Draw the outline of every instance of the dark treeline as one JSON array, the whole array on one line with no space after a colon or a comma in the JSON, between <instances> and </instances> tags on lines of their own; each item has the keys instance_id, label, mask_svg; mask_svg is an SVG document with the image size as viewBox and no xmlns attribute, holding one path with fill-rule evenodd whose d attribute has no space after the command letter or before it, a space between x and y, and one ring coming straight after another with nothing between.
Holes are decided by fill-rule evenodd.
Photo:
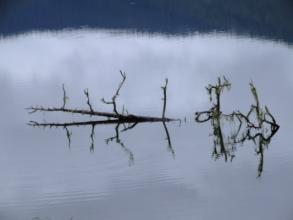
<instances>
[{"instance_id":1,"label":"dark treeline","mask_svg":"<svg viewBox=\"0 0 293 220\"><path fill-rule=\"evenodd\" d=\"M202 33L206 33L214 31L219 31L283 41L291 44L293 40L293 0L235 0L0 0L0 31L3 36L7 35L20 33L35 30L59 30L65 28L78 28L82 26L86 26L93 28L120 29L153 33L156 32L168 34L182 34L197 31Z\"/></svg>"}]
</instances>

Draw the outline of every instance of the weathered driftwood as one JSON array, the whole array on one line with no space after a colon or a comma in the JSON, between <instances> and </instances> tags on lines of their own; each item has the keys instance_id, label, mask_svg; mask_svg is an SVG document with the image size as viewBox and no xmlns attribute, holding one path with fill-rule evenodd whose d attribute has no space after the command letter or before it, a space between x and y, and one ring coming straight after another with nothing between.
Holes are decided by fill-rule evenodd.
<instances>
[{"instance_id":1,"label":"weathered driftwood","mask_svg":"<svg viewBox=\"0 0 293 220\"><path fill-rule=\"evenodd\" d=\"M167 91L168 79L165 80L165 84L162 88L163 92L163 102L162 117L145 116L129 114L127 110L123 106L121 114L118 110L116 101L119 95L121 89L126 79L126 74L119 71L122 77L122 81L120 82L118 87L111 99L111 101L106 101L103 97L102 101L104 104L113 105L113 112L102 112L94 110L93 106L90 99L90 95L88 89L84 90L84 93L86 97L86 103L89 109L77 109L67 108L66 106L68 98L64 85L62 86L63 94L63 102L61 107L48 107L39 106L27 108L31 113L40 112L56 112L78 114L82 115L95 116L106 117L106 120L98 120L76 121L60 123L61 122L43 122L31 121L27 124L33 127L45 127L53 128L53 127L65 129L68 141L68 145L70 148L71 142L72 133L69 129L70 127L89 126L91 127L91 131L90 138L91 142L90 147L90 151L94 151L94 147L95 127L99 125L115 125L115 136L108 138L104 141L108 144L113 141L114 141L119 145L128 156L130 166L134 161L134 155L130 149L124 144L120 138L120 132L124 132L132 129L140 123L162 122L166 135L166 139L168 143L168 148L171 153L175 158L175 153L172 147L170 135L167 128L166 123L167 122L178 120L178 119L167 118L166 116L167 95ZM122 124L123 129L119 129Z\"/></svg>"},{"instance_id":2,"label":"weathered driftwood","mask_svg":"<svg viewBox=\"0 0 293 220\"><path fill-rule=\"evenodd\" d=\"M121 114L117 109L117 103L116 101L120 91L126 79L126 74L120 71L121 77L122 75L122 80L119 85L115 93L111 99L111 101L106 101L103 97L102 102L113 106L113 112L103 112L94 110L93 106L91 103L90 97L88 89L84 90L84 93L86 97L86 102L89 108L90 109L79 109L67 108L66 106L68 98L64 85L62 86L63 92L63 103L61 107L47 107L39 106L31 107L27 108L30 113L41 112L59 112L76 114L93 116L97 116L106 117L110 123L128 123L139 122L137 123L144 122L166 122L173 121L179 119L174 119L165 117L166 111L167 93L167 89L168 79L166 79L165 84L162 88L163 92L163 102L162 117L158 117L146 116L130 114L125 110L124 105ZM28 124L33 125L41 124L45 126L45 123L40 123L32 121ZM109 119L118 120L114 121ZM82 123L88 123L86 122L79 122ZM102 122L106 124L106 121ZM53 123L47 123L49 125Z\"/></svg>"}]
</instances>

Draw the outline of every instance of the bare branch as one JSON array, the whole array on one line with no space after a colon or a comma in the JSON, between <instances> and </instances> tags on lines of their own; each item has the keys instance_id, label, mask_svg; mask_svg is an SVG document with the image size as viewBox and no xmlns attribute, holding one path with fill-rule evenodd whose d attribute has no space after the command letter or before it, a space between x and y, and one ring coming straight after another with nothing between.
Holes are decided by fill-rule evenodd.
<instances>
[{"instance_id":1,"label":"bare branch","mask_svg":"<svg viewBox=\"0 0 293 220\"><path fill-rule=\"evenodd\" d=\"M63 102L62 109L64 109L68 99L70 98L66 95L66 92L64 84L62 84L63 96Z\"/></svg>"},{"instance_id":2,"label":"bare branch","mask_svg":"<svg viewBox=\"0 0 293 220\"><path fill-rule=\"evenodd\" d=\"M162 114L162 118L165 118L166 107L167 97L167 92L168 78L166 78L165 81L165 85L161 87L163 90L163 107Z\"/></svg>"},{"instance_id":3,"label":"bare branch","mask_svg":"<svg viewBox=\"0 0 293 220\"><path fill-rule=\"evenodd\" d=\"M87 105L89 106L90 112L94 112L93 108L91 104L89 94L88 89L86 89L85 88L84 93L87 99Z\"/></svg>"},{"instance_id":4,"label":"bare branch","mask_svg":"<svg viewBox=\"0 0 293 220\"><path fill-rule=\"evenodd\" d=\"M122 87L126 79L126 73L123 73L120 69L120 73L122 77L122 80L119 85L116 91L111 100L112 101L107 101L103 98L102 97L102 102L106 104L110 104L113 105L113 112L117 115L123 115L123 111L122 114L119 113L117 109L117 105L116 100L119 95L120 90Z\"/></svg>"},{"instance_id":5,"label":"bare branch","mask_svg":"<svg viewBox=\"0 0 293 220\"><path fill-rule=\"evenodd\" d=\"M94 116L99 116L113 118L118 118L118 116L116 114L105 112L92 111L88 110L81 109L77 109L59 108L54 107L50 108L46 108L42 106L37 106L35 107L30 107L26 109L30 111L30 113L34 113L39 111L40 112L61 112L68 113L85 115Z\"/></svg>"},{"instance_id":6,"label":"bare branch","mask_svg":"<svg viewBox=\"0 0 293 220\"><path fill-rule=\"evenodd\" d=\"M30 114L38 112L59 112L77 114L93 116L97 116L106 117L109 119L119 119L119 123L123 123L146 122L162 122L162 121L166 122L178 120L179 119L166 118L165 115L167 98L166 96L166 92L168 81L166 78L166 84L162 88L164 91L164 101L162 117L152 117L144 116L129 114L125 107L122 108L122 113L118 113L116 100L119 95L121 89L126 79L126 74L120 71L121 77L122 75L122 80L119 84L117 89L111 100L112 101L106 101L103 97L102 102L104 103L113 105L113 113L105 112L95 111L91 102L89 93L88 89L83 90L86 97L86 102L89 108L90 109L78 109L66 108L66 103L68 98L66 92L64 83L62 87L63 91L63 103L62 107L47 107L39 106L31 107L27 108Z\"/></svg>"},{"instance_id":7,"label":"bare branch","mask_svg":"<svg viewBox=\"0 0 293 220\"><path fill-rule=\"evenodd\" d=\"M252 108L254 108L256 112L257 117L259 124L260 125L263 119L262 116L262 112L260 108L260 104L257 91L255 86L254 86L253 82L250 82L249 86L250 85L251 92L255 100L256 105L251 107Z\"/></svg>"},{"instance_id":8,"label":"bare branch","mask_svg":"<svg viewBox=\"0 0 293 220\"><path fill-rule=\"evenodd\" d=\"M31 114L35 113L36 112L41 110L38 110L44 107L40 107L36 106L37 107L29 107L24 109L28 110L28 113Z\"/></svg>"}]
</instances>

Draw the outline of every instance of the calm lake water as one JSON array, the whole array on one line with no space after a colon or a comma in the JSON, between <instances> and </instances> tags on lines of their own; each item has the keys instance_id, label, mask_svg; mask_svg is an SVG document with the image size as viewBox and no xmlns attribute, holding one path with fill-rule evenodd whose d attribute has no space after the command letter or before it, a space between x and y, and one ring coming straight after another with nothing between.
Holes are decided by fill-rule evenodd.
<instances>
[{"instance_id":1,"label":"calm lake water","mask_svg":"<svg viewBox=\"0 0 293 220\"><path fill-rule=\"evenodd\" d=\"M34 32L5 37L0 40L0 98L1 102L0 147L0 219L13 220L49 219L53 220L136 219L154 220L189 219L207 220L212 219L265 220L292 220L293 216L293 176L292 119L293 106L290 95L293 90L293 48L284 43L220 33L202 34L192 34L184 36L139 33L93 29ZM253 100L248 83L253 81L258 90L261 104L269 107L281 127L264 153L263 174L258 178L259 155L253 142L247 142L237 148L233 162L212 158L213 146L212 128L210 123L200 124L194 122L194 112L208 109L210 105L205 86L224 74L232 83L231 91L224 93L222 99L223 112L237 110L248 111ZM169 78L167 108L167 116L187 120L181 125L177 122L167 123L172 145L171 149L166 138L166 133L162 123L151 123L139 124L134 129L119 133L125 148L113 141L106 144L106 139L115 135L115 125L96 126L94 137L94 151L90 151L91 143L91 127L71 127L72 137L69 149L65 129L35 128L26 125L30 120L59 122L94 119L74 115L42 113L28 114L26 107L40 105L51 107L62 105L62 84L64 83L69 99L68 107L87 108L83 90L88 88L95 110L112 111L111 107L100 102L101 98L111 98L121 79L119 70L127 72L127 79L118 99L120 110L124 104L130 113L143 115L160 116L162 109L162 88L165 78Z\"/></svg>"}]
</instances>

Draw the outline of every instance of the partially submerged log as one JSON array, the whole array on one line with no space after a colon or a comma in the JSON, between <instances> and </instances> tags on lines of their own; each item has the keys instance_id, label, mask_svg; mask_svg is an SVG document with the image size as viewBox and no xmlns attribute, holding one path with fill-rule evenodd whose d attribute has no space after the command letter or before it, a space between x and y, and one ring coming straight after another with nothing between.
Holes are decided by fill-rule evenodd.
<instances>
[{"instance_id":1,"label":"partially submerged log","mask_svg":"<svg viewBox=\"0 0 293 220\"><path fill-rule=\"evenodd\" d=\"M48 107L38 106L26 108L30 113L41 112L59 112L76 114L94 116L106 117L110 123L130 123L139 122L137 123L144 122L168 122L178 120L176 119L165 117L166 111L167 95L167 91L168 79L166 79L165 84L162 88L163 92L163 102L162 117L143 116L141 115L129 114L127 110L123 107L121 114L117 108L117 103L116 101L119 95L119 93L126 79L126 74L120 71L121 77L122 75L122 80L119 85L115 93L111 99L111 101L106 101L103 97L102 101L104 104L113 105L113 112L103 112L94 110L93 106L92 106L88 89L84 90L84 93L86 97L86 102L89 109L79 109L67 108L66 106L68 98L64 85L62 86L63 92L63 103L61 107ZM28 124L33 125L45 125L45 123L40 123L33 121ZM102 122L106 124L106 121ZM85 123L84 121L80 123ZM51 123L46 123L49 125Z\"/></svg>"},{"instance_id":2,"label":"partially submerged log","mask_svg":"<svg viewBox=\"0 0 293 220\"><path fill-rule=\"evenodd\" d=\"M107 101L103 98L101 101L105 104L113 106L113 112L103 112L94 110L93 106L90 99L90 95L88 89L84 90L84 93L86 97L86 103L89 109L79 109L67 108L66 106L68 98L64 85L64 83L62 87L63 94L62 103L62 107L48 107L38 106L26 108L28 109L30 114L38 112L55 112L75 114L83 115L87 115L92 117L96 116L105 118L107 119L91 120L84 121L58 122L43 122L31 121L27 124L33 127L63 128L66 132L66 136L68 140L68 146L70 147L71 143L71 139L72 133L69 129L70 127L89 126L91 127L90 141L91 141L90 147L90 151L94 151L94 141L95 127L99 125L115 125L115 136L108 138L104 141L108 144L113 141L114 141L119 145L128 156L130 166L134 161L134 155L130 149L124 144L120 138L120 132L124 132L132 129L140 123L162 122L166 135L166 139L168 144L168 148L171 153L175 158L175 152L172 147L170 135L167 127L165 122L180 120L166 117L167 95L167 91L168 79L165 80L165 85L161 87L163 91L163 102L162 115L161 117L145 116L139 115L129 114L127 110L123 107L121 112L118 111L117 102L116 102L119 95L122 87L126 79L126 74L120 71L122 77L122 81L120 82L118 87L111 99L111 101ZM123 125L123 129L119 129L121 125Z\"/></svg>"}]
</instances>

